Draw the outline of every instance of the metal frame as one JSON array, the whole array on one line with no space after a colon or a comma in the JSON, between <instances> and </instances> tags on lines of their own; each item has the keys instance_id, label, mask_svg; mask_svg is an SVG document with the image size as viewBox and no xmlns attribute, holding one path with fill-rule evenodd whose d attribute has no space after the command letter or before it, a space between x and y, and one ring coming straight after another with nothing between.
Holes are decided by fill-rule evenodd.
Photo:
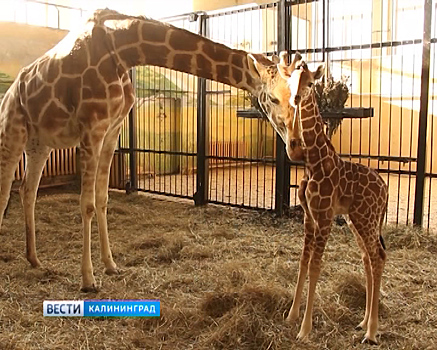
<instances>
[{"instance_id":1,"label":"metal frame","mask_svg":"<svg viewBox=\"0 0 437 350\"><path fill-rule=\"evenodd\" d=\"M213 14L199 13L177 16L178 21L182 18L197 23L196 33L210 37L215 41L214 32L218 30L214 23L221 18L225 21L229 17L249 14L257 11L272 10L276 11L276 21L269 25L275 25L277 32L276 49L265 52L268 56L286 49L291 55L298 50L303 54L310 54L318 60L343 66L343 62L352 64L352 58L343 58L343 54L347 57L348 52L353 53L371 51L382 57L386 50L422 45L420 104L417 154L390 153L391 143L389 139L388 154L379 147L377 152L371 152L370 144L381 141L381 120L373 116L374 110L365 105L352 106L347 117L356 119L344 119L343 123L352 130L353 125L358 125L360 131L364 122L369 124L369 131L372 125L379 125L378 135L364 135L354 136L349 131L347 135L351 146L359 137L359 151L344 148L340 141L339 153L343 157L360 161L375 162L380 173L387 174L387 181L396 181L400 182L400 176L408 176L408 193L414 191L414 207L407 204L407 212L406 223L410 222L409 213L413 213L413 224L423 225L424 211L424 197L427 180L437 177L432 171L427 170L427 148L429 131L428 112L430 75L431 45L435 45L437 38L432 37L431 28L434 1L424 0L424 37L405 40L398 40L392 36L391 40L382 35L380 39L358 44L332 46L329 41L335 24L330 17L330 0L281 0L275 3ZM293 163L288 160L282 140L278 137L274 140L275 158L269 159L239 154L229 155L211 154L211 142L213 135L208 132L212 128L209 102L213 96L225 96L231 92L226 88L214 90L205 79L198 78L195 82L197 86L197 104L194 117L197 125L195 132L196 150L184 150L174 151L133 148L122 148L118 151L130 154L131 163L135 161L135 153L156 154L196 158L196 173L193 193L177 193L172 190L138 187L137 190L193 199L196 205L215 203L233 206L266 209L272 209L282 216L292 204L290 195L298 186L292 175L297 178L299 163ZM231 162L241 167L243 172L253 173L255 168L275 165L274 174L269 175L272 179L271 189L273 204L267 206L223 199L229 193L222 191L221 196L212 196L219 174L226 175L223 169L218 170L215 166L224 162ZM293 6L308 6L308 3L316 6L323 23L320 46L298 47L291 36L293 22L296 18ZM246 109L250 106L238 106L237 119L259 119L255 111ZM369 97L371 107L376 106L381 114L382 98L375 93ZM260 185L258 179L243 176L242 182L248 181L250 189ZM409 164L408 170L399 166L399 170L385 164ZM130 163L131 183L138 183L133 176L135 166ZM399 194L401 190L398 183L397 213L397 222L399 222ZM370 80L375 75L382 82L382 71L371 73ZM230 187L240 185L237 181L225 179ZM342 127L339 132L344 138L346 129ZM341 116L337 114L329 117L345 118L344 111ZM368 150L360 144L365 141L368 143ZM271 185L264 180L264 190ZM431 201L428 205L428 227ZM251 130L236 130L240 132L251 133ZM334 59L333 55L341 55L341 59ZM166 93L172 91L165 89L157 88ZM398 176L394 180L390 180L390 176ZM414 139L416 134L411 134L409 138ZM391 87L389 100L392 100ZM431 182L428 193L431 194ZM388 74L393 74L392 67ZM372 22L370 26L379 25ZM233 196L232 189L228 195ZM135 137L132 132L129 137ZM403 72L400 79L404 79Z\"/></svg>"},{"instance_id":2,"label":"metal frame","mask_svg":"<svg viewBox=\"0 0 437 350\"><path fill-rule=\"evenodd\" d=\"M423 220L424 193L425 181L427 142L428 103L429 99L430 71L430 50L431 32L432 10L432 0L424 0L424 25L422 46L423 44L422 61L421 90L420 103L419 133L418 138L417 169L415 193L414 216L413 224L422 226Z\"/></svg>"}]
</instances>

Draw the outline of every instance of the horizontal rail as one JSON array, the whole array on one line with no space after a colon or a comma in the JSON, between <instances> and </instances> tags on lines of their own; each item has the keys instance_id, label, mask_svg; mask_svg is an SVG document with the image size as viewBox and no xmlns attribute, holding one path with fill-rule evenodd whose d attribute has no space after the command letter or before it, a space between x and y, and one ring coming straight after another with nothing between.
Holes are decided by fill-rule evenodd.
<instances>
[{"instance_id":1,"label":"horizontal rail","mask_svg":"<svg viewBox=\"0 0 437 350\"><path fill-rule=\"evenodd\" d=\"M374 110L372 107L368 108L356 107L351 107L349 108L345 108L340 111L329 111L321 112L322 117L325 119L346 119L365 118L369 118L374 116ZM237 110L237 117L244 118L260 118L260 119L264 118L263 114L258 110L254 108L243 110Z\"/></svg>"}]
</instances>

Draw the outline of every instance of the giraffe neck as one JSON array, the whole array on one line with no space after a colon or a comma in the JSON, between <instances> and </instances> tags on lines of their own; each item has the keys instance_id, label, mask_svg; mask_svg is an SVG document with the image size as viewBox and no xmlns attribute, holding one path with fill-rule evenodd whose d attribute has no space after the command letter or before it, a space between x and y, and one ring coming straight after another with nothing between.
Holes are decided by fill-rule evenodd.
<instances>
[{"instance_id":1,"label":"giraffe neck","mask_svg":"<svg viewBox=\"0 0 437 350\"><path fill-rule=\"evenodd\" d=\"M107 50L116 55L116 60L120 62L126 70L139 65L153 65L168 68L224 83L251 92L256 92L258 82L253 79L249 71L247 60L247 52L233 49L221 44L216 43L204 37L176 27L153 20L139 17L122 21L113 29L108 28L104 23L96 23L92 31L92 40L96 39L94 45L107 46L101 50Z\"/></svg>"},{"instance_id":2,"label":"giraffe neck","mask_svg":"<svg viewBox=\"0 0 437 350\"><path fill-rule=\"evenodd\" d=\"M306 155L306 164L311 165L317 164L322 159L333 150L333 146L324 131L324 125L315 97L314 91L312 90L307 97L302 100L300 104L300 127L301 137Z\"/></svg>"}]
</instances>

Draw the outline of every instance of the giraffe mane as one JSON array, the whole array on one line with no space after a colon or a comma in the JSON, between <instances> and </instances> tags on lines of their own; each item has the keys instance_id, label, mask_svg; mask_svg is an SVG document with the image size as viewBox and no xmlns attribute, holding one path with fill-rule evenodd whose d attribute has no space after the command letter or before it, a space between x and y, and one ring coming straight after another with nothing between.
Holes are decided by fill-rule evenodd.
<instances>
[{"instance_id":1,"label":"giraffe mane","mask_svg":"<svg viewBox=\"0 0 437 350\"><path fill-rule=\"evenodd\" d=\"M99 9L95 11L89 20L90 21L97 23L104 23L105 21L112 20L121 20L119 21L126 20L133 20L137 19L144 20L151 20L151 19L145 16L139 16L127 15L123 14L111 9L107 8L103 9Z\"/></svg>"}]
</instances>

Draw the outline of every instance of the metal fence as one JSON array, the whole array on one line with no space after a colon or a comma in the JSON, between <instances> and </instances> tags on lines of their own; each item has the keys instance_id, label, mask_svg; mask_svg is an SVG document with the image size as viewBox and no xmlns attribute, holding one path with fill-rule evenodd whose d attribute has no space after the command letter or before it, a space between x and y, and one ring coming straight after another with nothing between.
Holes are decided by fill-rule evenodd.
<instances>
[{"instance_id":1,"label":"metal fence","mask_svg":"<svg viewBox=\"0 0 437 350\"><path fill-rule=\"evenodd\" d=\"M77 24L82 22L83 18L87 18L91 13L88 11L78 7L74 7L74 2L72 1L72 6L64 5L60 3L40 0L27 0L13 1L9 0L4 2L0 15L0 20L13 21L13 22L59 29L68 30L77 26Z\"/></svg>"},{"instance_id":2,"label":"metal fence","mask_svg":"<svg viewBox=\"0 0 437 350\"><path fill-rule=\"evenodd\" d=\"M292 53L299 51L312 63L324 62L335 80L347 75L350 92L348 107L373 108L373 116L368 118L345 118L333 139L333 144L342 157L374 167L382 173L390 189L390 195L387 222L410 224L414 222L432 228L437 227L437 220L430 215L435 208L436 155L433 151L435 131L434 116L437 112L434 101L435 91L436 1L398 0L295 0L203 14L192 14L164 19L169 23L203 35L232 47L269 55L285 49ZM275 210L279 212L298 203L296 193L303 171L301 166L287 161L283 145L267 121L245 112L251 106L247 94L226 85L166 69L147 66L137 68L134 75L137 92L137 103L122 132L118 152L128 171L129 186L142 191L194 199L197 204L208 202L237 206Z\"/></svg>"},{"instance_id":3,"label":"metal fence","mask_svg":"<svg viewBox=\"0 0 437 350\"><path fill-rule=\"evenodd\" d=\"M163 19L171 24L203 35L234 48L271 55L285 49L292 53L298 51L305 54L306 60L315 64L324 62L335 80L347 75L350 90L349 107L373 108L373 116L366 118L345 118L333 139L334 146L343 157L379 169L389 186L390 196L387 221L406 224L417 223L429 228L437 228L437 218L432 216L436 203L437 156L434 151L434 136L437 130L434 120L437 111L435 102L436 50L436 0L282 0L275 3L207 13L190 14ZM166 69L147 66L138 68L132 73L138 95L134 111L125 122L112 170L111 186L193 199L198 204L209 202L235 206L273 210L281 213L289 207L298 204L296 191L303 172L302 166L288 162L282 144L267 121L252 113L245 113L251 106L246 93L222 84ZM34 7L47 8L45 20L47 26L62 28L88 14L83 10L60 5L47 5L41 1L31 0L19 4L13 9L16 22L32 23ZM68 165L57 164L65 161L62 151L47 163L46 175L65 168L65 174L76 173L74 157L67 152ZM23 170L18 168L17 179Z\"/></svg>"}]
</instances>

